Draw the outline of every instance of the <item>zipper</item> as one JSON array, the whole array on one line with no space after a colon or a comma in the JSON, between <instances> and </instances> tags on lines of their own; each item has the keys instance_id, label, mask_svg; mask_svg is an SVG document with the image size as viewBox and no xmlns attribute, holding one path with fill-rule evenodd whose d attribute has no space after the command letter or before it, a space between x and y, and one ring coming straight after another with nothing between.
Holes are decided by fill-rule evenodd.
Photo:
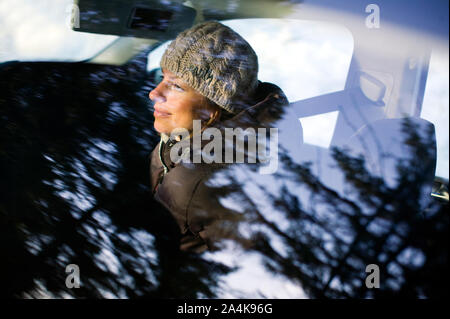
<instances>
[{"instance_id":1,"label":"zipper","mask_svg":"<svg viewBox=\"0 0 450 319\"><path fill-rule=\"evenodd\" d=\"M162 145L163 141L161 140L159 144L158 154L159 156L160 162L162 163L163 167L163 171L158 180L153 190L153 194L154 193L156 192L159 185L162 184L163 179L166 174L167 174L168 170L169 170L164 161L162 157Z\"/></svg>"},{"instance_id":2,"label":"zipper","mask_svg":"<svg viewBox=\"0 0 450 319\"><path fill-rule=\"evenodd\" d=\"M160 176L157 182L153 191L153 193L155 193L159 185L162 184L164 177L168 172L169 170L168 166L166 164L163 159L162 152L162 147L163 141L161 140L159 144L158 154L159 156L160 161L162 164L163 168L163 172ZM170 140L166 143L167 145L167 147L172 147L175 142L171 140Z\"/></svg>"},{"instance_id":3,"label":"zipper","mask_svg":"<svg viewBox=\"0 0 450 319\"><path fill-rule=\"evenodd\" d=\"M168 168L165 163L162 157L162 145L163 141L161 140L159 145L159 149L158 154L159 152L159 158L163 166L164 171L162 177L166 174L167 174L168 170ZM161 181L162 183L162 179L161 177Z\"/></svg>"}]
</instances>

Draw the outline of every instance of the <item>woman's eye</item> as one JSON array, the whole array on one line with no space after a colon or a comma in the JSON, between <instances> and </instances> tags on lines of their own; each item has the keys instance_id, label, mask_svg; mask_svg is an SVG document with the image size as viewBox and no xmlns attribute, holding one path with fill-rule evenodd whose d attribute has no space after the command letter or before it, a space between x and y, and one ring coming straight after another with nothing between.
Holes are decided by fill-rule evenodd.
<instances>
[{"instance_id":1,"label":"woman's eye","mask_svg":"<svg viewBox=\"0 0 450 319\"><path fill-rule=\"evenodd\" d=\"M173 82L172 87L176 90L182 92L184 91L183 88L182 88L178 85L174 83Z\"/></svg>"}]
</instances>

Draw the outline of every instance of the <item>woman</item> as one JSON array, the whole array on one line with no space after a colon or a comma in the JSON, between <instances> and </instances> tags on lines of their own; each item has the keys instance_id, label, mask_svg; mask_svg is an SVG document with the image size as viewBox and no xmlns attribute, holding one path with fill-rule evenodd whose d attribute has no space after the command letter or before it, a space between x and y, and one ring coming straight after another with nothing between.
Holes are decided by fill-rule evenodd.
<instances>
[{"instance_id":1,"label":"woman","mask_svg":"<svg viewBox=\"0 0 450 319\"><path fill-rule=\"evenodd\" d=\"M257 81L258 63L256 54L248 43L238 34L231 29L217 22L207 22L195 26L181 33L168 47L160 61L164 77L162 81L149 95L154 104L155 128L161 135L161 142L153 151L151 157L151 183L155 199L162 203L172 214L180 227L182 236L181 249L199 252L216 248L220 239L236 237L236 227L230 225L239 220L239 215L221 205L216 189L210 188L208 182L214 173L225 167L220 163L194 162L192 148L188 149L190 161L175 161L173 151L178 143L191 142L200 132L195 130L195 120L201 121L201 131L208 127L214 127L222 130L226 127L251 127L266 126L281 115L283 106L287 104L287 99L281 90L273 84ZM189 132L178 135L173 132Z\"/></svg>"}]
</instances>

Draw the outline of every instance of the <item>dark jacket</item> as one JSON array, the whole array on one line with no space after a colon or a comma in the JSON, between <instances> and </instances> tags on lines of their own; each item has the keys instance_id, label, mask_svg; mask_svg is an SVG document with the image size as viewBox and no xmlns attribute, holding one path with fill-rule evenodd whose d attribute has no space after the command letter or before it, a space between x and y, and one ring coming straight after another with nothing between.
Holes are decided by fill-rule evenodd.
<instances>
[{"instance_id":1,"label":"dark jacket","mask_svg":"<svg viewBox=\"0 0 450 319\"><path fill-rule=\"evenodd\" d=\"M181 162L177 164L173 163L170 158L170 149L178 142L169 140L165 141L161 140L160 144L152 151L150 170L152 191L156 200L160 202L170 211L180 227L182 237L180 250L200 252L210 249L214 250L221 239L237 237L237 229L236 224L241 218L240 214L225 207L219 201L222 189L210 187L209 182L214 174L227 167L227 164L207 163L194 164ZM280 118L284 107L288 102L282 90L273 84L260 82L255 97L256 103L227 121L218 123L214 125L220 129L227 127L240 127L244 129L251 127L268 127L276 120Z\"/></svg>"}]
</instances>

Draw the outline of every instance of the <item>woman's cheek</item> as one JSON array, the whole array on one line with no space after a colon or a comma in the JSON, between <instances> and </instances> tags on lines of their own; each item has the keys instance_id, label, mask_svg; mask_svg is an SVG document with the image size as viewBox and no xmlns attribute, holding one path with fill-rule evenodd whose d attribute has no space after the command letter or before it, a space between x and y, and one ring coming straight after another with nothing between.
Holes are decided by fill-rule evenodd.
<instances>
[{"instance_id":1,"label":"woman's cheek","mask_svg":"<svg viewBox=\"0 0 450 319\"><path fill-rule=\"evenodd\" d=\"M192 125L192 123L189 123L189 119L185 116L181 115L177 115L176 120L176 126L177 128L181 128L190 129L190 125Z\"/></svg>"}]
</instances>

